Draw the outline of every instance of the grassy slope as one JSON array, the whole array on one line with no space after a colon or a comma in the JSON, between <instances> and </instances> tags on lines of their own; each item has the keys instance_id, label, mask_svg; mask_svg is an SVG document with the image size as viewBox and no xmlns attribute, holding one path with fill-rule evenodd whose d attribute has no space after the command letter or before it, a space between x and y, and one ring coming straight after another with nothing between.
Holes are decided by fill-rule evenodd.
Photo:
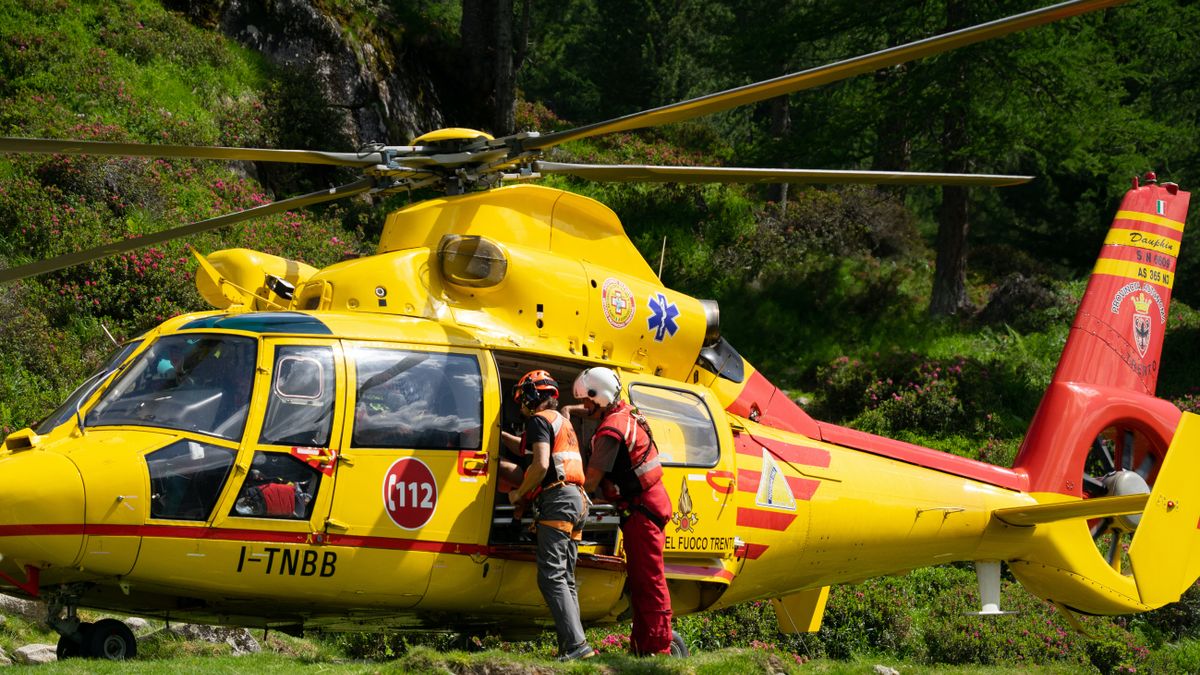
<instances>
[{"instance_id":1,"label":"grassy slope","mask_svg":"<svg viewBox=\"0 0 1200 675\"><path fill-rule=\"evenodd\" d=\"M269 103L287 102L283 79L254 55L147 0L95 3L3 0L0 5L0 129L4 135L188 144L270 146L280 127ZM189 244L204 252L244 245L322 265L338 260L345 251L363 248L355 231L343 225L353 206L274 216L96 262L7 286L0 300L6 321L0 328L0 350L10 357L0 361L0 436L48 413L110 350L102 323L120 339L132 336L177 313L206 308L191 284L195 264L185 249ZM214 162L88 157L0 157L0 259L11 266L256 205L272 197L239 166Z\"/></svg>"}]
</instances>

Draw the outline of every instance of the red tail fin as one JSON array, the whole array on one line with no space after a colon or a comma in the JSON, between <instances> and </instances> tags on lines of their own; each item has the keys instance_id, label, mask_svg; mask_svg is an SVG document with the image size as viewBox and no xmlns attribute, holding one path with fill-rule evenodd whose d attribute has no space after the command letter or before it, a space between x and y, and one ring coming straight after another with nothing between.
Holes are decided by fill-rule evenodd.
<instances>
[{"instance_id":1,"label":"red tail fin","mask_svg":"<svg viewBox=\"0 0 1200 675\"><path fill-rule=\"evenodd\" d=\"M1106 238L1079 309L1055 376L1055 380L1119 387L1153 395L1160 367L1161 352L1179 248L1190 196L1173 183L1139 186L1135 185L1125 196Z\"/></svg>"},{"instance_id":2,"label":"red tail fin","mask_svg":"<svg viewBox=\"0 0 1200 675\"><path fill-rule=\"evenodd\" d=\"M1054 378L1040 405L1015 462L1015 469L1028 473L1032 490L1076 494L1101 494L1100 475L1120 469L1136 470L1151 484L1181 416L1175 405L1154 397L1176 265L1190 195L1171 183L1158 185L1150 175L1146 186L1135 185L1125 196L1105 240L1068 338Z\"/></svg>"}]
</instances>

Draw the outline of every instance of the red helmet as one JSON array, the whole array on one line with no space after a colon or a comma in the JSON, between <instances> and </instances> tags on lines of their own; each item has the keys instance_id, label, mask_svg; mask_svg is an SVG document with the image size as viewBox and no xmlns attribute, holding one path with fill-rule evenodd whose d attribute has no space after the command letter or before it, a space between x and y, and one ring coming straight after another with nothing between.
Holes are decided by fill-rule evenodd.
<instances>
[{"instance_id":1,"label":"red helmet","mask_svg":"<svg viewBox=\"0 0 1200 675\"><path fill-rule=\"evenodd\" d=\"M525 374L516 384L513 388L513 398L518 404L522 404L532 410L537 408L544 401L551 398L558 399L558 385L546 370L534 370Z\"/></svg>"}]
</instances>

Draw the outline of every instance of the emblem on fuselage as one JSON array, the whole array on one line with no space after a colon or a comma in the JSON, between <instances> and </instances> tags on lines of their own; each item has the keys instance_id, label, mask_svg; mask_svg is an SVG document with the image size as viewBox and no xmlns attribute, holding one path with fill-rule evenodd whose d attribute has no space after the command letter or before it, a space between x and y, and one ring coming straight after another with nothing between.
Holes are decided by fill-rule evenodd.
<instances>
[{"instance_id":1,"label":"emblem on fuselage","mask_svg":"<svg viewBox=\"0 0 1200 675\"><path fill-rule=\"evenodd\" d=\"M674 336L679 329L676 319L681 313L675 303L669 302L664 293L659 293L650 299L648 304L652 315L648 318L648 328L655 331L654 339L658 342L663 342L667 336Z\"/></svg>"},{"instance_id":2,"label":"emblem on fuselage","mask_svg":"<svg viewBox=\"0 0 1200 675\"><path fill-rule=\"evenodd\" d=\"M1150 342L1152 323L1149 311L1151 300L1143 293L1131 299L1135 310L1132 318L1133 324L1133 336L1140 356L1145 357Z\"/></svg>"},{"instance_id":3,"label":"emblem on fuselage","mask_svg":"<svg viewBox=\"0 0 1200 675\"><path fill-rule=\"evenodd\" d=\"M1133 281L1120 288L1115 294L1111 302L1110 311L1114 314L1119 314L1125 301L1128 299L1134 310L1131 320L1131 330L1133 342L1141 358L1146 356L1151 342L1153 321L1151 311L1156 308L1160 324L1165 325L1166 318L1165 305L1154 286L1150 283Z\"/></svg>"},{"instance_id":4,"label":"emblem on fuselage","mask_svg":"<svg viewBox=\"0 0 1200 675\"><path fill-rule=\"evenodd\" d=\"M609 324L615 328L624 328L632 322L636 309L636 305L633 293L627 285L615 278L607 278L604 283L601 290L602 298L602 306L605 317Z\"/></svg>"},{"instance_id":5,"label":"emblem on fuselage","mask_svg":"<svg viewBox=\"0 0 1200 675\"><path fill-rule=\"evenodd\" d=\"M677 505L677 511L672 514L671 519L675 526L677 532L694 532L693 528L700 520L699 515L693 511L693 505L688 488L686 476L682 480L680 496Z\"/></svg>"},{"instance_id":6,"label":"emblem on fuselage","mask_svg":"<svg viewBox=\"0 0 1200 675\"><path fill-rule=\"evenodd\" d=\"M412 530L421 528L432 518L437 502L437 486L432 473L426 464L420 460L412 457L403 457L392 464L385 475L383 485L383 499L385 508L394 523L403 529Z\"/></svg>"}]
</instances>

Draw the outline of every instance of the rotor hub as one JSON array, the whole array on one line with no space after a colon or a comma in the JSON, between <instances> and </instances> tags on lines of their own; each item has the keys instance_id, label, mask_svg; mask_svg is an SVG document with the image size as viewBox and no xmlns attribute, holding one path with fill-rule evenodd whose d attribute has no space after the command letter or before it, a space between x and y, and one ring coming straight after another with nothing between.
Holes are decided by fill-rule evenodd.
<instances>
[{"instance_id":1,"label":"rotor hub","mask_svg":"<svg viewBox=\"0 0 1200 675\"><path fill-rule=\"evenodd\" d=\"M1150 493L1150 487L1143 476L1132 470L1121 469L1105 476L1102 480L1106 490L1106 496L1121 496L1139 494L1146 494ZM1135 530L1140 522L1140 514L1127 514L1115 517L1115 524L1118 528L1131 532Z\"/></svg>"}]
</instances>

